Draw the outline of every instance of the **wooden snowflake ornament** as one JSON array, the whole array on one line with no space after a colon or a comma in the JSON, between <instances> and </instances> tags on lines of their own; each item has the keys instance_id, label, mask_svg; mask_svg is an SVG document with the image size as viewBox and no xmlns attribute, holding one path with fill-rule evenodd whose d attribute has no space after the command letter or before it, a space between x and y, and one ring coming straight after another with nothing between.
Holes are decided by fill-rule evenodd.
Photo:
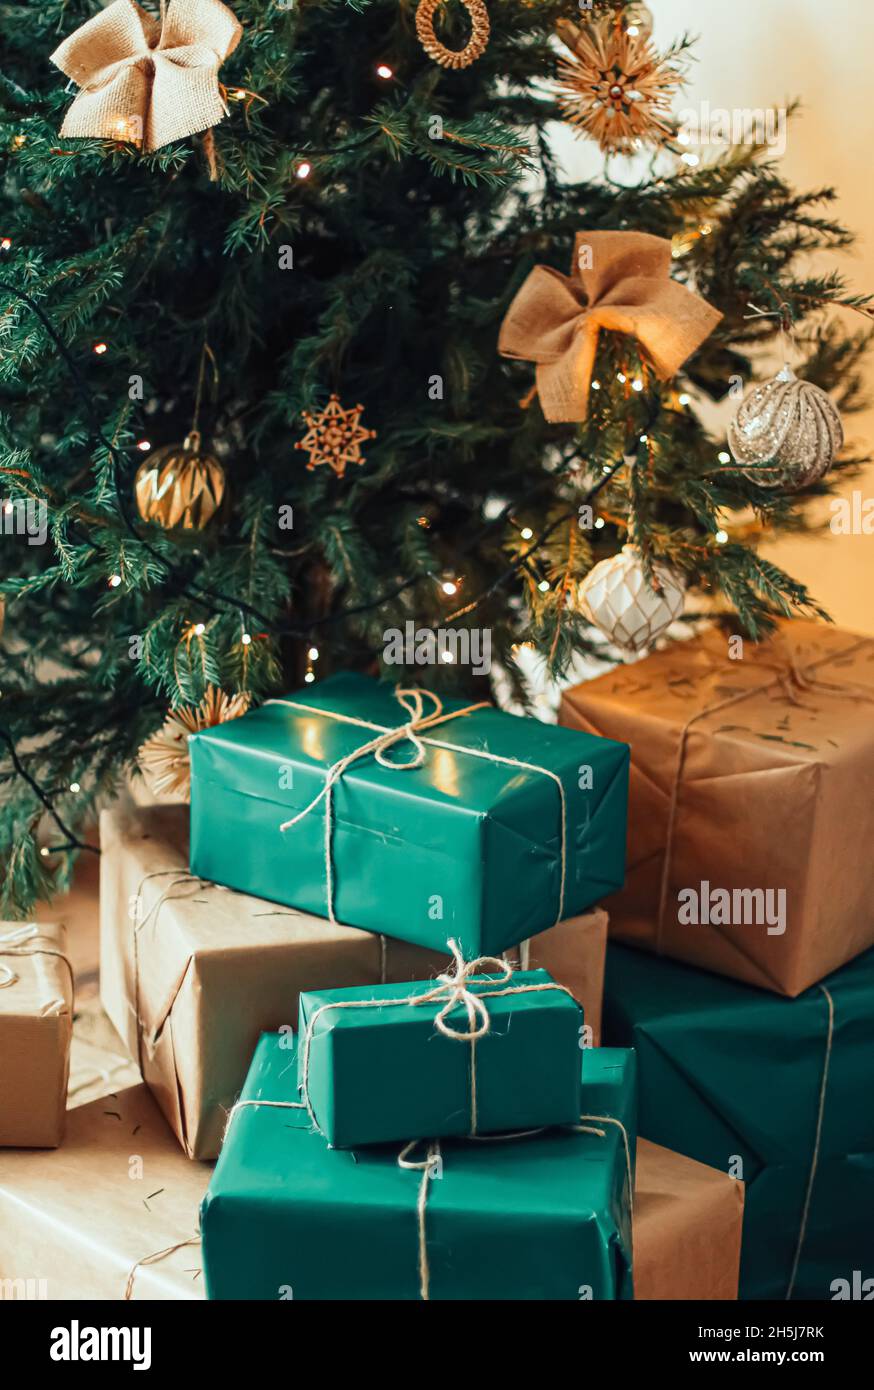
<instances>
[{"instance_id":1,"label":"wooden snowflake ornament","mask_svg":"<svg viewBox=\"0 0 874 1390\"><path fill-rule=\"evenodd\" d=\"M322 464L329 465L338 477L343 477L348 463L363 464L365 460L361 452L361 446L364 441L376 438L376 431L363 428L360 422L364 407L360 404L348 409L343 408L337 395L332 394L325 409L320 413L301 412L309 430L295 446L309 453L308 471Z\"/></svg>"}]
</instances>

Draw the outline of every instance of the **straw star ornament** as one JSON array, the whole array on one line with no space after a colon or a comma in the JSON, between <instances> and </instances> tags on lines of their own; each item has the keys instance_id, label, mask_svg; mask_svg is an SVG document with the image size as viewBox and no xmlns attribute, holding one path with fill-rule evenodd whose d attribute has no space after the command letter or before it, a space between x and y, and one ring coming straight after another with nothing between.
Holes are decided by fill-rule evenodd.
<instances>
[{"instance_id":1,"label":"straw star ornament","mask_svg":"<svg viewBox=\"0 0 874 1390\"><path fill-rule=\"evenodd\" d=\"M315 414L303 410L302 415L308 426L308 431L296 447L309 453L310 457L307 467L310 471L321 465L329 465L338 477L343 477L348 463L363 464L365 460L361 452L361 446L364 441L376 438L376 431L363 428L360 422L364 407L360 404L344 410L337 395L332 394L325 409Z\"/></svg>"},{"instance_id":2,"label":"straw star ornament","mask_svg":"<svg viewBox=\"0 0 874 1390\"><path fill-rule=\"evenodd\" d=\"M596 140L604 153L631 153L642 145L662 145L675 134L671 102L683 80L683 72L676 62L680 49L664 54L657 52L646 33L629 33L610 18L579 26L567 20L558 20L557 33L571 53L559 63L560 91L557 99L568 120L582 133Z\"/></svg>"},{"instance_id":3,"label":"straw star ornament","mask_svg":"<svg viewBox=\"0 0 874 1390\"><path fill-rule=\"evenodd\" d=\"M145 153L216 126L228 113L218 78L219 67L238 45L243 29L232 12L219 0L162 0L160 19L152 16L132 0L116 0L68 37L52 55L51 61L80 88L60 130L65 137L122 139L138 144Z\"/></svg>"}]
</instances>

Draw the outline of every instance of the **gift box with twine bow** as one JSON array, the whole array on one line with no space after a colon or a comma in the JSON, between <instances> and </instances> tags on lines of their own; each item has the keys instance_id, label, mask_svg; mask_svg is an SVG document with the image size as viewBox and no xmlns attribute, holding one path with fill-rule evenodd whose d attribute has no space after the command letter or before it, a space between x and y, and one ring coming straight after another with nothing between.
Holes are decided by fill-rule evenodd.
<instances>
[{"instance_id":1,"label":"gift box with twine bow","mask_svg":"<svg viewBox=\"0 0 874 1390\"><path fill-rule=\"evenodd\" d=\"M56 1147L63 1139L72 1027L73 999L73 970L66 955L66 934L62 925L0 922L0 1146Z\"/></svg>"},{"instance_id":2,"label":"gift box with twine bow","mask_svg":"<svg viewBox=\"0 0 874 1390\"><path fill-rule=\"evenodd\" d=\"M560 721L571 728L629 741L632 750L627 881L610 903L611 934L619 939L783 994L796 995L874 943L874 796L874 641L815 622L786 621L771 641L730 646L725 634L715 629L566 691Z\"/></svg>"},{"instance_id":3,"label":"gift box with twine bow","mask_svg":"<svg viewBox=\"0 0 874 1390\"><path fill-rule=\"evenodd\" d=\"M750 1299L831 1299L833 1281L869 1267L874 1243L874 1109L869 1103L874 1046L874 951L870 951L797 998L789 999L613 944L608 952L604 1026L610 1044L634 1047L639 1070L639 1132L644 1137L743 1180L747 1184L739 1296Z\"/></svg>"},{"instance_id":4,"label":"gift box with twine bow","mask_svg":"<svg viewBox=\"0 0 874 1390\"><path fill-rule=\"evenodd\" d=\"M351 925L440 950L455 938L466 959L500 952L585 909L620 886L623 881L628 757L625 745L500 712L485 703L442 700L421 690L398 690L361 676L343 673L287 698L269 701L255 712L191 736L191 872L218 883Z\"/></svg>"},{"instance_id":5,"label":"gift box with twine bow","mask_svg":"<svg viewBox=\"0 0 874 1390\"><path fill-rule=\"evenodd\" d=\"M583 1013L571 994L542 970L513 972L506 962L486 958L465 964L457 954L452 969L433 980L366 989L348 988L301 995L298 1081L301 1098L314 1123L332 1147L347 1148L423 1135L435 1137L473 1135L574 1122L580 1114L580 1055Z\"/></svg>"},{"instance_id":6,"label":"gift box with twine bow","mask_svg":"<svg viewBox=\"0 0 874 1390\"><path fill-rule=\"evenodd\" d=\"M584 1053L582 1110L575 1125L517 1135L380 1145L352 1150L330 1149L297 1098L293 1040L266 1033L260 1040L240 1103L231 1112L224 1146L201 1212L204 1266L208 1296L215 1299L561 1299L615 1299L632 1297L630 1208L634 1159L634 1057L630 1052L592 1048Z\"/></svg>"}]
</instances>

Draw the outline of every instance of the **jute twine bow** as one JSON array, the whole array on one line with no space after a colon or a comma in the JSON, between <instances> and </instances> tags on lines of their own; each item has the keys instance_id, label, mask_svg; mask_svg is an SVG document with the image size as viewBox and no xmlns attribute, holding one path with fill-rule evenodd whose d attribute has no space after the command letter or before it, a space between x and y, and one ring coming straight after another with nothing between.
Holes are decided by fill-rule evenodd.
<instances>
[{"instance_id":1,"label":"jute twine bow","mask_svg":"<svg viewBox=\"0 0 874 1390\"><path fill-rule=\"evenodd\" d=\"M457 940L451 938L447 944L453 958L452 968L437 976L433 989L396 999L376 998L361 1000L330 1001L318 1007L308 1021L303 1040L301 1089L303 1099L295 1108L306 1108L315 1129L321 1130L309 1096L309 1073L312 1044L318 1019L331 1010L382 1008L388 1006L420 1006L438 1003L442 1005L434 1018L434 1026L445 1038L470 1044L470 1134L476 1136L478 1121L478 1104L476 1042L490 1032L491 1020L486 999L544 991L559 991L573 998L571 991L554 981L508 985L513 973L513 966L502 958L484 956L466 963ZM448 1020L452 1010L460 1006L466 1010L468 1027L456 1027ZM478 975L483 987L479 992L471 988ZM256 1105L265 1102L241 1101L238 1106Z\"/></svg>"},{"instance_id":2,"label":"jute twine bow","mask_svg":"<svg viewBox=\"0 0 874 1390\"><path fill-rule=\"evenodd\" d=\"M549 422L579 422L587 417L589 392L600 329L633 335L645 351L659 380L669 380L715 328L722 315L692 291L670 278L672 251L670 241L644 233L603 231L577 234L570 277L543 265L533 269L512 302L500 330L498 349L503 356L536 363L536 383L544 415Z\"/></svg>"},{"instance_id":3,"label":"jute twine bow","mask_svg":"<svg viewBox=\"0 0 874 1390\"><path fill-rule=\"evenodd\" d=\"M417 688L396 688L395 697L409 716L407 723L394 727L384 726L346 714L287 699L268 700L266 705L277 704L309 714L377 731L377 735L333 764L329 770L323 788L304 809L278 827L284 833L302 821L324 800L325 804L325 835L324 839L327 917L335 925L339 925L334 910L334 880L332 856L333 822L333 790L348 768L360 760L373 755L379 765L393 772L415 771L424 764L429 746L546 776L554 782L559 793L561 818L560 883L558 907L554 925L563 919L567 868L567 814L565 790L560 777L552 769L482 750L422 736L424 731L490 707L489 702L479 702L455 711L444 712L442 701L436 693ZM404 762L397 762L386 756L389 749L406 740L413 745L414 757ZM425 712L425 699L432 702L431 713Z\"/></svg>"},{"instance_id":4,"label":"jute twine bow","mask_svg":"<svg viewBox=\"0 0 874 1390\"><path fill-rule=\"evenodd\" d=\"M30 923L0 934L0 956L23 957L40 956L52 956L61 960L70 972L71 988L73 984L73 969L69 958L52 943L52 938L41 930L38 924ZM20 979L19 974L9 966L0 963L0 989L14 986ZM51 943L44 946L31 944L41 940Z\"/></svg>"},{"instance_id":5,"label":"jute twine bow","mask_svg":"<svg viewBox=\"0 0 874 1390\"><path fill-rule=\"evenodd\" d=\"M52 55L51 61L81 88L68 111L60 132L63 136L124 139L136 143L146 153L217 125L228 113L218 79L219 67L238 45L243 29L232 12L219 0L172 0L169 10L163 0L161 19L153 18L133 0L116 0L68 37Z\"/></svg>"},{"instance_id":6,"label":"jute twine bow","mask_svg":"<svg viewBox=\"0 0 874 1390\"><path fill-rule=\"evenodd\" d=\"M675 834L690 732L696 723L731 706L764 693L777 686L789 702L804 707L802 695L820 692L825 695L874 703L874 692L866 687L820 679L816 674L817 667L838 657L849 655L868 645L870 639L862 638L846 651L832 652L803 667L791 648L779 653L777 661L758 660L756 664L770 674L764 681L733 693L699 710L686 721L681 730L677 758L672 779L654 944L657 953L663 953L663 940L670 886Z\"/></svg>"}]
</instances>

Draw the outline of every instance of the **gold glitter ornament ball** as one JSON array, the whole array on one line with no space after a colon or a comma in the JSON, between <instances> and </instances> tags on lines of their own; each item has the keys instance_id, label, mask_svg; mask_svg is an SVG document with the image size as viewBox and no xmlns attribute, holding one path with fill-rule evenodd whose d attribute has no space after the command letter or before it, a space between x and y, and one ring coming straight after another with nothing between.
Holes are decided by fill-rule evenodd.
<instances>
[{"instance_id":1,"label":"gold glitter ornament ball","mask_svg":"<svg viewBox=\"0 0 874 1390\"><path fill-rule=\"evenodd\" d=\"M815 384L797 378L788 364L772 381L754 387L743 402L728 429L728 443L733 456L747 478L763 487L797 491L819 480L830 468L843 445L844 437L840 414L828 394Z\"/></svg>"},{"instance_id":2,"label":"gold glitter ornament ball","mask_svg":"<svg viewBox=\"0 0 874 1390\"><path fill-rule=\"evenodd\" d=\"M181 445L170 445L158 450L139 467L135 480L135 491L138 510L143 520L156 523L165 528L204 529L221 506L225 491L225 473L218 460L202 451L200 434L193 430Z\"/></svg>"},{"instance_id":3,"label":"gold glitter ornament ball","mask_svg":"<svg viewBox=\"0 0 874 1390\"><path fill-rule=\"evenodd\" d=\"M641 554L634 544L626 544L619 553L597 564L578 586L577 595L580 611L613 644L629 656L646 652L651 646L683 612L685 600L684 586L681 576L664 564L657 562L651 568L660 588L654 588L647 579Z\"/></svg>"}]
</instances>

